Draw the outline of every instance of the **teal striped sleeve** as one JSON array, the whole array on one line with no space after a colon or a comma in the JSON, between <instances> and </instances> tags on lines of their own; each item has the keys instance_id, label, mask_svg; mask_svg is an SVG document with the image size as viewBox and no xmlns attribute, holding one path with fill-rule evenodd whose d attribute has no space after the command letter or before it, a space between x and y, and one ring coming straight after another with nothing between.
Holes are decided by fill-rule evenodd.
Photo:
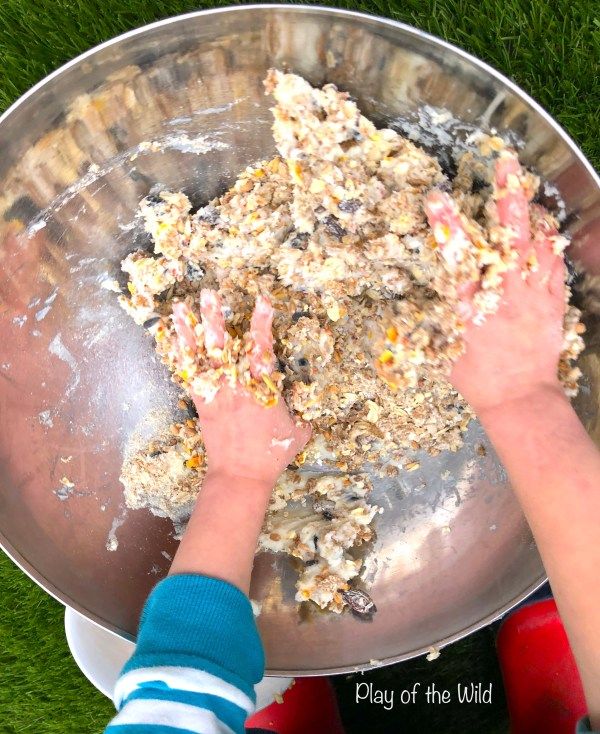
<instances>
[{"instance_id":1,"label":"teal striped sleeve","mask_svg":"<svg viewBox=\"0 0 600 734\"><path fill-rule=\"evenodd\" d=\"M105 730L106 734L236 734L244 732L244 721L254 711L255 699L254 686L264 674L264 654L249 600L239 589L224 581L199 575L174 575L160 582L148 598L142 614L135 653L125 665L115 688L114 698L118 713Z\"/></svg>"},{"instance_id":2,"label":"teal striped sleeve","mask_svg":"<svg viewBox=\"0 0 600 734\"><path fill-rule=\"evenodd\" d=\"M589 717L584 717L578 721L576 728L575 734L598 734L598 732L594 732L592 731Z\"/></svg>"}]
</instances>

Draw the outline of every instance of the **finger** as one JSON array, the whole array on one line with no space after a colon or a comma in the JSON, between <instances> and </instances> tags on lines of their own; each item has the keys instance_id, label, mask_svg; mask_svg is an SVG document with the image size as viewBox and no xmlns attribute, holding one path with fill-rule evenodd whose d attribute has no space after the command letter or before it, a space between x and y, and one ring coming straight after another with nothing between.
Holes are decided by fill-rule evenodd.
<instances>
[{"instance_id":1,"label":"finger","mask_svg":"<svg viewBox=\"0 0 600 734\"><path fill-rule=\"evenodd\" d=\"M258 295L251 319L250 329L251 349L249 354L250 370L253 378L259 378L263 375L268 375L273 371L276 359L273 349L272 325L274 312L271 303L266 297Z\"/></svg>"},{"instance_id":2,"label":"finger","mask_svg":"<svg viewBox=\"0 0 600 734\"><path fill-rule=\"evenodd\" d=\"M495 170L494 189L493 196L496 206L499 223L504 232L507 242L522 253L526 252L530 245L530 226L528 200L525 188L523 184L523 172L515 153L508 151L504 151L497 160Z\"/></svg>"},{"instance_id":3,"label":"finger","mask_svg":"<svg viewBox=\"0 0 600 734\"><path fill-rule=\"evenodd\" d=\"M437 244L442 255L449 265L454 266L463 260L466 252L470 249L472 243L463 227L458 206L454 199L444 192L437 190L431 190L426 198L424 207L427 218Z\"/></svg>"},{"instance_id":4,"label":"finger","mask_svg":"<svg viewBox=\"0 0 600 734\"><path fill-rule=\"evenodd\" d=\"M192 353L196 353L198 349L198 341L195 333L194 328L198 322L196 316L186 303L182 302L175 302L173 305L173 313L172 317L175 330L181 347L189 349Z\"/></svg>"},{"instance_id":5,"label":"finger","mask_svg":"<svg viewBox=\"0 0 600 734\"><path fill-rule=\"evenodd\" d=\"M454 267L463 260L467 251L474 246L463 225L458 205L454 199L444 192L437 190L433 190L427 195L424 207L427 218L437 244L443 257L450 266ZM460 300L458 307L461 318L468 320L473 316L472 300L479 287L478 282L465 282L459 288L458 293Z\"/></svg>"},{"instance_id":6,"label":"finger","mask_svg":"<svg viewBox=\"0 0 600 734\"><path fill-rule=\"evenodd\" d=\"M204 342L206 350L209 355L213 355L216 350L222 350L225 342L225 323L222 308L222 302L220 296L215 290L209 289L202 289L200 294L201 314L204 337Z\"/></svg>"},{"instance_id":7,"label":"finger","mask_svg":"<svg viewBox=\"0 0 600 734\"><path fill-rule=\"evenodd\" d=\"M473 298L479 289L478 283L471 282L462 285L458 289L459 301L457 305L457 313L464 322L471 320L475 314L475 309L473 305Z\"/></svg>"},{"instance_id":8,"label":"finger","mask_svg":"<svg viewBox=\"0 0 600 734\"><path fill-rule=\"evenodd\" d=\"M567 269L563 257L557 257L549 274L548 286L551 293L555 295L560 295L565 296L565 287L567 275Z\"/></svg>"},{"instance_id":9,"label":"finger","mask_svg":"<svg viewBox=\"0 0 600 734\"><path fill-rule=\"evenodd\" d=\"M531 214L533 242L537 269L533 280L551 285L552 292L556 286L564 289L564 282L566 275L566 267L562 253L567 240L559 235L555 220L546 209L540 206L533 206Z\"/></svg>"}]
</instances>

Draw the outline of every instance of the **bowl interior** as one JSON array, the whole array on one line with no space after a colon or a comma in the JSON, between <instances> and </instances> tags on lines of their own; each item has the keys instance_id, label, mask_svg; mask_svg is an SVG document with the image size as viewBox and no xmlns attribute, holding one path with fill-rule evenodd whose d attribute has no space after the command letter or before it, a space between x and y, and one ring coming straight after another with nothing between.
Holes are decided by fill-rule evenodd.
<instances>
[{"instance_id":1,"label":"bowl interior","mask_svg":"<svg viewBox=\"0 0 600 734\"><path fill-rule=\"evenodd\" d=\"M405 130L442 156L445 166L452 168L457 141L463 145L474 128L494 129L520 143L523 159L559 190L577 258L590 276L600 270L600 255L592 235L600 229L600 195L597 179L577 149L539 108L491 70L441 42L392 22L342 11L303 7L260 6L211 11L178 18L128 34L73 61L27 95L0 120L0 327L4 336L0 369L1 455L0 531L5 549L48 591L108 629L133 636L141 606L152 585L164 574L176 546L171 524L144 511L126 512L118 479L124 449L132 433L150 436L175 411L175 392L146 335L130 321L101 282L117 276L123 255L148 241L134 219L138 201L157 186L185 191L198 206L225 189L245 166L274 153L269 105L261 84L269 67L288 68L316 84L333 82L356 97L363 112L379 123ZM285 559L263 555L257 560L252 596L264 602L259 620L270 671L301 673L350 670L374 660L392 662L461 636L501 614L539 584L545 575L535 545L501 467L478 424L472 424L461 452L422 460L422 471L377 484L376 499L386 510L377 520L377 538L367 558L365 577L379 610L370 624L348 615L300 614L294 601L294 571ZM581 360L586 382L576 405L592 434L599 435L598 301L591 276L579 298L587 314L589 348ZM546 189L549 204L557 204L553 189Z\"/></svg>"}]
</instances>

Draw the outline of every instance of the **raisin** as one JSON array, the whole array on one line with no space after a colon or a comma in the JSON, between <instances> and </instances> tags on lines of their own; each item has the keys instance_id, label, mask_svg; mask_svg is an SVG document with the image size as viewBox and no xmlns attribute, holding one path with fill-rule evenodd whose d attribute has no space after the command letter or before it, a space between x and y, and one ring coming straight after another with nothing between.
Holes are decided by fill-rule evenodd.
<instances>
[{"instance_id":1,"label":"raisin","mask_svg":"<svg viewBox=\"0 0 600 734\"><path fill-rule=\"evenodd\" d=\"M160 316L156 316L148 319L143 323L143 328L148 329L152 328L154 326L159 322L160 322L161 318Z\"/></svg>"},{"instance_id":2,"label":"raisin","mask_svg":"<svg viewBox=\"0 0 600 734\"><path fill-rule=\"evenodd\" d=\"M300 318L305 317L309 318L310 316L310 312L308 311L295 311L291 318L292 322L293 323L297 323Z\"/></svg>"},{"instance_id":3,"label":"raisin","mask_svg":"<svg viewBox=\"0 0 600 734\"><path fill-rule=\"evenodd\" d=\"M482 179L478 177L474 177L472 182L471 189L471 193L477 193L484 189L487 185L487 182Z\"/></svg>"}]
</instances>

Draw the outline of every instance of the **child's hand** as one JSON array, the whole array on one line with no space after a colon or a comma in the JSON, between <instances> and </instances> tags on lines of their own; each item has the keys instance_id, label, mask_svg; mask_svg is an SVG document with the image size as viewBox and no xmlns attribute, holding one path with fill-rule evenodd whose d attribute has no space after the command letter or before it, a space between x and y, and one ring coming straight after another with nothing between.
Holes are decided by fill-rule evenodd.
<instances>
[{"instance_id":1,"label":"child's hand","mask_svg":"<svg viewBox=\"0 0 600 734\"><path fill-rule=\"evenodd\" d=\"M286 467L303 448L311 436L310 424L295 421L291 418L284 400L280 399L274 407L265 407L244 390L234 390L224 385L212 402L206 403L201 400L196 400L208 461L208 471L237 478L252 479L273 487L276 480Z\"/></svg>"},{"instance_id":2,"label":"child's hand","mask_svg":"<svg viewBox=\"0 0 600 734\"><path fill-rule=\"evenodd\" d=\"M272 488L279 475L307 443L311 433L310 425L291 417L284 400L280 397L276 405L266 408L240 386L233 388L224 382L213 399L209 403L198 396L192 396L198 412L207 455L209 474L229 477L233 480L248 479ZM219 297L215 291L203 290L201 294L201 316L205 343L198 346L196 337L187 324L187 307L182 302L174 305L174 323L178 336L185 346L194 350L204 348L208 354L223 346L225 326ZM250 355L251 371L255 377L272 372L275 362L272 344L272 307L266 298L259 295L252 318L250 331L252 346Z\"/></svg>"},{"instance_id":3,"label":"child's hand","mask_svg":"<svg viewBox=\"0 0 600 734\"><path fill-rule=\"evenodd\" d=\"M560 390L557 369L562 343L563 318L565 310L565 265L562 254L555 254L554 247L558 233L543 215L541 208L532 207L535 215L530 224L529 205L521 180L521 169L514 153L503 153L496 163L494 197L498 220L508 240L519 253L521 264L504 275L504 291L500 307L479 326L470 321L470 303L476 286L467 286L463 293L463 305L468 324L464 335L466 351L455 364L450 377L452 383L479 415L504 402L519 400L548 387ZM446 227L452 236L466 237L457 218L453 217L449 207L439 206L446 195L435 191L432 195L437 206L426 208L430 225ZM520 267L533 255L530 263L537 259L538 269L523 279Z\"/></svg>"}]
</instances>

